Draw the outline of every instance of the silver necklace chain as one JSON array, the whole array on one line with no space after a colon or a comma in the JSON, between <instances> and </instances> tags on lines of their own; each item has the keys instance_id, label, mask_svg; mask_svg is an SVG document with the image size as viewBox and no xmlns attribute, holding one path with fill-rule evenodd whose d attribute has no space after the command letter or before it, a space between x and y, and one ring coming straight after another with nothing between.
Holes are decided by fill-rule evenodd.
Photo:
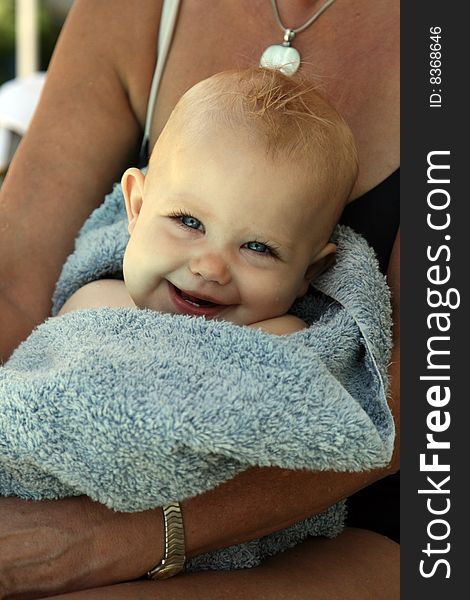
<instances>
[{"instance_id":1,"label":"silver necklace chain","mask_svg":"<svg viewBox=\"0 0 470 600\"><path fill-rule=\"evenodd\" d=\"M272 8L276 22L279 27L284 33L284 41L290 43L294 39L295 35L302 32L308 28L314 21L318 19L321 15L335 0L328 0L321 6L319 10L314 13L304 24L299 27L294 29L285 27L281 21L279 12L276 0L271 0Z\"/></svg>"}]
</instances>

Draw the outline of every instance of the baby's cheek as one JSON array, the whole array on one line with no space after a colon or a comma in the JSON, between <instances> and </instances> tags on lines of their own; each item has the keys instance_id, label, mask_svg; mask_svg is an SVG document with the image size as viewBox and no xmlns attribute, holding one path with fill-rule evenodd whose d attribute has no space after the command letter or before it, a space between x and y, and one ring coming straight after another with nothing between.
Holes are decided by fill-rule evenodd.
<instances>
[{"instance_id":1,"label":"baby's cheek","mask_svg":"<svg viewBox=\"0 0 470 600\"><path fill-rule=\"evenodd\" d=\"M142 272L142 262L139 261L132 249L128 246L125 253L123 261L123 274L126 288L134 302L137 302L139 297L144 291L145 278Z\"/></svg>"},{"instance_id":2,"label":"baby's cheek","mask_svg":"<svg viewBox=\"0 0 470 600\"><path fill-rule=\"evenodd\" d=\"M281 277L277 277L271 281L271 288L274 300L279 304L285 303L287 298L290 297L290 293L291 293L290 289L289 282Z\"/></svg>"},{"instance_id":3,"label":"baby's cheek","mask_svg":"<svg viewBox=\"0 0 470 600\"><path fill-rule=\"evenodd\" d=\"M260 277L254 282L251 289L253 302L261 312L261 317L265 318L278 316L284 314L290 307L293 302L292 295L285 282L281 277Z\"/></svg>"}]
</instances>

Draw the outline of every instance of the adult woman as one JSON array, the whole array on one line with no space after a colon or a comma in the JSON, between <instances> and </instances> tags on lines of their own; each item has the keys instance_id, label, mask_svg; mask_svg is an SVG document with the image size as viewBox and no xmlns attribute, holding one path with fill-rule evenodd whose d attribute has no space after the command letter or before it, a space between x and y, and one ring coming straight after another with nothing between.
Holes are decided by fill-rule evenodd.
<instances>
[{"instance_id":1,"label":"adult woman","mask_svg":"<svg viewBox=\"0 0 470 600\"><path fill-rule=\"evenodd\" d=\"M16 157L1 192L2 247L0 269L0 309L5 357L49 313L52 289L78 228L129 163L135 162L142 133L153 71L161 2L144 0L137 5L121 0L95 3L90 0L76 0L53 60L41 103L29 132ZM36 596L136 579L161 560L163 539L161 510L131 515L116 514L81 497L53 503L26 503L13 499L1 500L0 545L0 579L5 595L33 590ZM296 38L295 45L304 60L303 73L321 82L322 89L351 125L359 148L360 175L352 198L361 196L378 185L398 167L398 1L339 0ZM305 598L315 592L320 597L397 598L396 546L373 533L350 531L333 541L313 540L251 572L186 575L167 582L142 582L82 593L84 598L154 597L159 591L169 598L220 597L221 593L246 598L264 591L271 597ZM211 492L183 503L188 555L258 537L319 511L397 468L396 457L386 470L355 474L289 472L273 469L252 469ZM227 0L203 4L197 0L186 0L180 7L178 21L153 114L150 141L152 147L178 98L190 85L220 70L257 64L264 49L281 38L268 0ZM282 23L304 24L321 3L302 0L288 3L279 1ZM398 297L398 247L395 243L388 271L396 308ZM392 411L398 412L397 366L399 329L395 327L395 351L392 367ZM366 562L358 561L359 550Z\"/></svg>"}]
</instances>

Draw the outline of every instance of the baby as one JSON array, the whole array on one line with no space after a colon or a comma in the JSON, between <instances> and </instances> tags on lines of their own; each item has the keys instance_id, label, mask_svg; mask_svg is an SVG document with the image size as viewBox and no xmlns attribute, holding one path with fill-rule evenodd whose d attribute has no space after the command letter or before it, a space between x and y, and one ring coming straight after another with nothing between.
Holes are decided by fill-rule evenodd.
<instances>
[{"instance_id":1,"label":"baby","mask_svg":"<svg viewBox=\"0 0 470 600\"><path fill-rule=\"evenodd\" d=\"M176 314L185 314L258 327L275 334L289 333L304 328L304 323L287 312L296 299L304 295L313 279L332 263L336 247L329 239L357 178L357 157L352 133L335 109L302 80L287 77L276 71L254 68L249 70L222 72L198 83L183 95L174 109L153 150L147 174L135 168L127 169L122 179L130 237L123 263L124 281L102 280L85 285L66 302L59 314L80 308L104 306L134 306Z\"/></svg>"}]
</instances>

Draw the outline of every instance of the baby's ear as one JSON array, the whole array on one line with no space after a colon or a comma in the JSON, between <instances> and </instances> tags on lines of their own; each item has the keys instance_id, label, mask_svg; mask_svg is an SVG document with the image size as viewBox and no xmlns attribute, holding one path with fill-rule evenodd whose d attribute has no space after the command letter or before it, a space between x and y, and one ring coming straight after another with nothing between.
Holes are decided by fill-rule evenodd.
<instances>
[{"instance_id":1,"label":"baby's ear","mask_svg":"<svg viewBox=\"0 0 470 600\"><path fill-rule=\"evenodd\" d=\"M314 257L313 261L308 267L304 277L308 285L316 278L324 272L334 264L336 259L336 253L337 245L329 241L322 250Z\"/></svg>"},{"instance_id":2,"label":"baby's ear","mask_svg":"<svg viewBox=\"0 0 470 600\"><path fill-rule=\"evenodd\" d=\"M125 200L125 204L128 220L128 228L129 234L131 234L137 221L142 206L143 198L143 192L145 177L141 170L135 168L130 168L125 171L121 181L122 189Z\"/></svg>"}]
</instances>

